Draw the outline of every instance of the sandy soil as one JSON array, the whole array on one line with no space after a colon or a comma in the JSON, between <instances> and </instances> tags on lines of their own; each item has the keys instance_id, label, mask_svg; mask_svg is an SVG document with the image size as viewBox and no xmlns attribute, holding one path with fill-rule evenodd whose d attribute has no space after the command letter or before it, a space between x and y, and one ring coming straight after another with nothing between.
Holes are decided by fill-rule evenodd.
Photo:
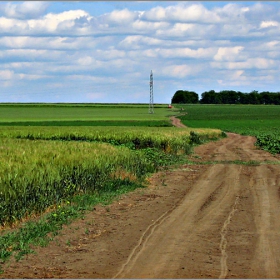
<instances>
[{"instance_id":1,"label":"sandy soil","mask_svg":"<svg viewBox=\"0 0 280 280\"><path fill-rule=\"evenodd\" d=\"M254 147L254 138L229 133L227 138L197 147L192 157L198 164L186 165L160 172L151 177L149 187L124 195L121 199L106 207L99 206L82 220L77 221L64 229L47 248L36 248L36 254L32 254L18 262L12 261L6 265L2 278L280 278L280 164L271 164L280 159ZM250 165L236 164L235 160L244 161L259 161L263 164ZM218 161L214 164L202 164L207 161Z\"/></svg>"}]
</instances>

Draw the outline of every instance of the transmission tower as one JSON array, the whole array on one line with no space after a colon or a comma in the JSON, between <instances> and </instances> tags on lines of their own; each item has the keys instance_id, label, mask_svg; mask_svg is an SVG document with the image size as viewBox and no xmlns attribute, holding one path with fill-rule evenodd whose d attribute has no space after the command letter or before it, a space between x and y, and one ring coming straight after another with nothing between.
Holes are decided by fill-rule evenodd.
<instances>
[{"instance_id":1,"label":"transmission tower","mask_svg":"<svg viewBox=\"0 0 280 280\"><path fill-rule=\"evenodd\" d=\"M152 114L154 113L154 109L153 98L153 74L151 69L150 78L150 98L149 109L149 113Z\"/></svg>"}]
</instances>

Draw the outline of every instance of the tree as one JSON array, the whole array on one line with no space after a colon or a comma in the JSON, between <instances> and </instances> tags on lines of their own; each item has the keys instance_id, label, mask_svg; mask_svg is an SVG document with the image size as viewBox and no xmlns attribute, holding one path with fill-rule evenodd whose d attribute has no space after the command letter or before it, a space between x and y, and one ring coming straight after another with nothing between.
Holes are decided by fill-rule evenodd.
<instances>
[{"instance_id":1,"label":"tree","mask_svg":"<svg viewBox=\"0 0 280 280\"><path fill-rule=\"evenodd\" d=\"M219 104L221 103L220 96L220 95L213 90L210 90L210 91L202 93L202 99L201 97L200 103L205 104Z\"/></svg>"},{"instance_id":2,"label":"tree","mask_svg":"<svg viewBox=\"0 0 280 280\"><path fill-rule=\"evenodd\" d=\"M219 91L220 99L222 104L238 104L240 99L240 93L239 95L236 91L230 90Z\"/></svg>"},{"instance_id":3,"label":"tree","mask_svg":"<svg viewBox=\"0 0 280 280\"><path fill-rule=\"evenodd\" d=\"M191 103L193 104L198 103L199 98L198 94L192 91L190 91L178 90L178 92L177 90L172 98L171 103L174 104L174 103L181 104L186 104Z\"/></svg>"}]
</instances>

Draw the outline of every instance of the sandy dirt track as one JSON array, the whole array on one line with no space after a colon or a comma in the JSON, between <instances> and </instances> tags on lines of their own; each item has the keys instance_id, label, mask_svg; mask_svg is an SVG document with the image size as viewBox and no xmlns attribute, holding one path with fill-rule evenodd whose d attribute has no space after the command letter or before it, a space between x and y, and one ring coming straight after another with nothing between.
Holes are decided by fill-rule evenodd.
<instances>
[{"instance_id":1,"label":"sandy dirt track","mask_svg":"<svg viewBox=\"0 0 280 280\"><path fill-rule=\"evenodd\" d=\"M76 222L65 228L47 248L36 248L36 253L18 262L12 261L6 265L2 278L176 278L280 278L280 172L279 157L275 157L254 147L255 138L229 133L227 138L197 147L192 157L196 164L182 166L157 173L150 180L149 187L128 194L109 206L99 206L82 220ZM214 164L208 163L215 160Z\"/></svg>"},{"instance_id":2,"label":"sandy dirt track","mask_svg":"<svg viewBox=\"0 0 280 280\"><path fill-rule=\"evenodd\" d=\"M176 118L175 116L171 116L170 119L172 124L177 127L181 127L182 128L187 126L183 124L180 119Z\"/></svg>"}]
</instances>

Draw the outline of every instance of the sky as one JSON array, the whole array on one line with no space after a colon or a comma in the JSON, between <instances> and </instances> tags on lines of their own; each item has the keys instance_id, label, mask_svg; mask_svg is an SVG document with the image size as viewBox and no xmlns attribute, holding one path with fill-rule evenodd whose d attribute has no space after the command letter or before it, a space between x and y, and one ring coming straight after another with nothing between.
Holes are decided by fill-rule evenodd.
<instances>
[{"instance_id":1,"label":"sky","mask_svg":"<svg viewBox=\"0 0 280 280\"><path fill-rule=\"evenodd\" d=\"M153 85L154 103L170 103L176 90L185 90L194 91L200 95L206 91L234 90L243 92L260 91L280 92L280 2L258 1L224 1L211 2L203 1L77 1L31 1L23 2L19 1L5 2L1 1L0 9L0 102L49 102L92 103L150 103L150 73L153 72Z\"/></svg>"}]
</instances>

